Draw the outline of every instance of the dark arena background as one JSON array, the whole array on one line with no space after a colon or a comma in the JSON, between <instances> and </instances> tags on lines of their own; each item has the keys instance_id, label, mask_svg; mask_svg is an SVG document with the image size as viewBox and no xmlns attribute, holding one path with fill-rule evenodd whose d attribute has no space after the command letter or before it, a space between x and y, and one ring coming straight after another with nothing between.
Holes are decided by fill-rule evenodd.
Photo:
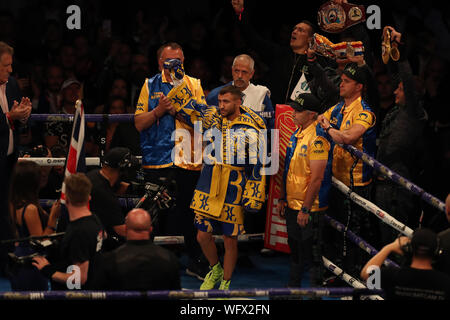
<instances>
[{"instance_id":1,"label":"dark arena background","mask_svg":"<svg viewBox=\"0 0 450 320\"><path fill-rule=\"evenodd\" d=\"M370 287L360 276L361 268L388 243L385 237L411 236L416 228L427 228L442 234L450 227L450 204L446 199L450 192L450 106L448 101L450 68L450 3L445 1L350 1L364 7L366 20L337 33L326 32L318 26L318 10L327 1L245 0L242 18L251 29L251 37L234 11L231 0L97 1L64 1L2 0L0 4L0 40L14 49L11 75L17 82L22 96L30 98L32 109L29 119L18 128L15 146L18 159L29 157L40 165L47 183L41 186L40 205L48 212L60 193L52 193L52 187L61 183L70 144L74 112L60 109L62 96L54 93L78 84L73 101L81 100L86 122L84 145L87 171L101 168L106 153L113 147L127 147L138 160L142 157L139 134L134 125L134 115L144 81L160 73L156 51L165 43L176 42L183 48L185 74L200 80L205 97L216 88L233 80L232 63L236 55L249 54L256 62L251 83L269 88L274 112L262 113L262 117L275 121L274 129L280 129L280 165L284 165L286 147L294 128L284 138L282 114L286 113L286 84L282 78L300 71L280 62L294 54L290 47L294 27L303 20L311 22L316 33L327 37L333 44L363 41L365 63L369 66L373 83L364 89L376 118L375 129L377 148L387 141L397 148L392 157L370 156L347 144L342 149L369 166L374 174L369 198L365 199L334 179L332 190L347 197L346 201L367 211L372 232L369 237L348 228L348 221L336 221L336 216L326 216L327 232L336 232L336 240L361 251L363 262L359 270L345 270L338 255L334 255L335 261L324 258L323 285L311 289L308 269L303 274L300 288L289 286L290 258L286 227L274 211L280 196L275 174L266 180L266 203L258 213L245 213L246 235L238 237L239 253L229 290L199 291L202 281L186 273L189 263L177 214L174 210L161 211L152 234L153 242L172 252L179 259L179 271L182 290L140 291L53 290L38 292L12 291L7 271L0 270L0 300L3 307L11 306L19 311L19 299L35 306L54 306L50 301L56 301L64 308L82 305L108 308L134 306L145 312L163 314L169 319L189 319L241 317L256 319L279 319L282 315L305 308L318 314L344 310L346 300L385 300L385 293L378 287ZM382 63L382 39L384 26L392 26L402 34L401 61L409 61L417 105L423 111L416 122L394 122L399 76L394 62ZM119 198L124 216L139 204L143 194L150 198L146 204L156 210L153 201L159 190L146 189L142 171L138 166L125 171L124 179L136 187ZM0 253L11 252L14 242L9 231L10 215L2 211L0 234ZM393 254L384 262L386 266L400 268L406 263L401 255ZM441 267L450 251L448 235L440 244L442 254L436 259ZM120 111L112 111L111 98L119 96L124 104ZM217 232L215 239L220 257L225 251L224 242ZM376 192L382 182L393 188L381 196ZM351 28L362 27L364 38L355 38ZM39 145L47 146L56 153L48 158L46 148L36 149ZM378 310L377 301L364 305ZM2 157L0 171L7 170ZM5 195L10 185L3 185L2 191ZM348 311L350 316L358 316L357 311ZM7 130L1 133L6 142Z\"/></svg>"}]
</instances>

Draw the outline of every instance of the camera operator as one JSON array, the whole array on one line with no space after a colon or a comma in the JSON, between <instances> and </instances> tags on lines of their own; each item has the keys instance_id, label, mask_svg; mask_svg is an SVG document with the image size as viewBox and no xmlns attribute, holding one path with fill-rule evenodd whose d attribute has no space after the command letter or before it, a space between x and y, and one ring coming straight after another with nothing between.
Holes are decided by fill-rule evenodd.
<instances>
[{"instance_id":1,"label":"camera operator","mask_svg":"<svg viewBox=\"0 0 450 320\"><path fill-rule=\"evenodd\" d=\"M108 151L104 158L102 169L97 169L90 171L87 175L92 184L92 188L90 204L90 209L98 216L104 227L108 238L104 245L104 250L108 250L113 249L121 244L126 235L125 220L125 215L119 202L118 195L124 194L131 184L121 181L123 175L126 169L139 166L136 158L131 155L131 151L127 148L117 147Z\"/></svg>"},{"instance_id":2,"label":"camera operator","mask_svg":"<svg viewBox=\"0 0 450 320\"><path fill-rule=\"evenodd\" d=\"M88 271L91 266L90 261L94 258L95 254L101 250L103 237L103 232L101 224L98 218L92 214L88 207L92 185L84 173L75 173L65 178L64 182L66 187L66 204L69 214L69 222L64 236L58 249L59 253L57 260L50 263L44 256L38 256L33 259L33 265L39 269L41 273L52 280L52 289L68 290L68 280L74 279L71 277L76 275L77 271L74 265L78 267L80 278L78 279L82 289L85 285L88 278Z\"/></svg>"},{"instance_id":3,"label":"camera operator","mask_svg":"<svg viewBox=\"0 0 450 320\"><path fill-rule=\"evenodd\" d=\"M361 278L367 280L369 276L368 269L371 266L375 266L380 267L386 259L392 253L397 253L403 255L412 255L409 266L398 268L390 267L381 269L381 287L384 291L386 300L450 300L450 277L444 273L438 271L433 268L433 260L438 258L440 249L438 237L432 230L426 229L417 229L413 234L412 239L405 237L400 237L393 242L387 245L366 264L361 272Z\"/></svg>"}]
</instances>

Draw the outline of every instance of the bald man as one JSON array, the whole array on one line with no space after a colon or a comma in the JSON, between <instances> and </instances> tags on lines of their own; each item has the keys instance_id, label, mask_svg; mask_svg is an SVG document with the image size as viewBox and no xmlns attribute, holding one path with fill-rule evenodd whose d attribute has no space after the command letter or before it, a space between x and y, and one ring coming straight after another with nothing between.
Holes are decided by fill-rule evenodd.
<instances>
[{"instance_id":1,"label":"bald man","mask_svg":"<svg viewBox=\"0 0 450 320\"><path fill-rule=\"evenodd\" d=\"M91 289L96 290L131 290L135 291L160 290L176 290L181 289L178 259L171 251L153 244L150 238L152 227L151 217L147 211L142 209L133 209L128 213L125 222L127 242L115 250L102 255L96 260L93 268Z\"/></svg>"}]
</instances>

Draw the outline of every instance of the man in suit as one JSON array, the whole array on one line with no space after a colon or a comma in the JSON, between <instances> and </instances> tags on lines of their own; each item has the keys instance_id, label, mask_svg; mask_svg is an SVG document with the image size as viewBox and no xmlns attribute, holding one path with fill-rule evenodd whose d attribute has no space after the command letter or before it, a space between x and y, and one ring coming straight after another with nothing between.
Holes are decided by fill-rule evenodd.
<instances>
[{"instance_id":1,"label":"man in suit","mask_svg":"<svg viewBox=\"0 0 450 320\"><path fill-rule=\"evenodd\" d=\"M12 47L5 43L0 41L0 103L1 107L0 112L0 205L0 240L11 238L13 236L10 229L8 210L8 196L10 175L17 159L17 144L18 132L17 128L28 120L32 108L30 99L22 97L17 81L11 76L12 70L13 55L14 51ZM6 248L0 246L0 274L2 273L6 260Z\"/></svg>"}]
</instances>

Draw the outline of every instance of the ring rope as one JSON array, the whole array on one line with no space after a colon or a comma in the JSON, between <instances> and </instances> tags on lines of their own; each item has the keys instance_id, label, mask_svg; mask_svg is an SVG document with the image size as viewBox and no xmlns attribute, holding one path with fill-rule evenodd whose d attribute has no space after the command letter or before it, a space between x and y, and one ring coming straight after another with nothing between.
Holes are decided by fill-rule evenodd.
<instances>
[{"instance_id":1,"label":"ring rope","mask_svg":"<svg viewBox=\"0 0 450 320\"><path fill-rule=\"evenodd\" d=\"M374 256L379 252L375 248L365 241L365 240L358 236L350 230L348 230L347 233L347 237L359 247L370 255ZM328 216L329 215L324 215L324 217L325 221L329 223L332 227L336 229L337 231L342 232L344 231L345 227L343 224ZM385 259L384 264L387 266L399 267L397 264L389 259Z\"/></svg>"},{"instance_id":2,"label":"ring rope","mask_svg":"<svg viewBox=\"0 0 450 320\"><path fill-rule=\"evenodd\" d=\"M355 156L359 158L389 179L406 188L406 189L419 196L426 202L443 212L445 212L445 206L444 202L435 197L393 171L370 156L350 145L338 144L343 148ZM117 115L109 114L85 114L86 121L93 122L103 122L106 118L110 122L134 122L134 114L121 114ZM30 120L35 121L73 121L75 115L63 114L30 114ZM256 112L265 118L273 118L275 113L276 112Z\"/></svg>"},{"instance_id":3,"label":"ring rope","mask_svg":"<svg viewBox=\"0 0 450 320\"><path fill-rule=\"evenodd\" d=\"M113 122L134 122L135 114L85 114L85 118L86 122L106 122L104 121ZM28 120L42 122L53 121L74 122L74 115L70 114L31 114ZM275 114L275 111L261 112L255 112L255 113L266 119L273 118Z\"/></svg>"},{"instance_id":4,"label":"ring rope","mask_svg":"<svg viewBox=\"0 0 450 320\"><path fill-rule=\"evenodd\" d=\"M374 159L366 154L349 145L339 145L353 155L361 159L391 180L404 187L411 192L419 196L425 201L443 211L445 207L444 203ZM339 180L333 178L333 185L348 196L351 200L375 215L385 223L406 235L411 236L413 231L408 227L385 212L372 203L353 192ZM278 295L306 295L310 294L317 295L332 295L331 290L302 289L298 291L291 289L262 289L246 290L227 290L231 297L245 296ZM323 256L324 266L356 289L367 289L362 283L345 272ZM217 289L219 295L215 296L214 290L209 290L207 294L203 291L198 292L190 290L178 292L171 291L167 293L167 297L188 298L203 298L222 297L223 291ZM120 115L101 115L86 115L86 121L95 122L129 122L134 120L134 114ZM347 237L360 247L371 255L375 255L379 251L348 229ZM30 120L41 121L73 121L73 115L32 115ZM21 158L34 161L43 166L64 166L66 158ZM107 298L107 292L72 292L66 294L72 297L84 299ZM159 244L181 244L185 239L181 236L156 237L155 241ZM341 232L345 230L345 226L326 215L325 220L336 229ZM135 296L140 298L152 296L157 299L162 292L145 293L139 291ZM255 234L242 237L241 241L256 240L263 238L265 234ZM86 165L100 165L100 159L96 157L86 158ZM134 204L139 198L121 198L121 204ZM29 299L46 296L39 293L29 293ZM395 263L387 259L385 265L399 267ZM371 295L368 299L379 300L383 298ZM4 293L5 295L12 294L12 296L17 297L16 293ZM264 116L269 118L274 115L270 113ZM43 200L47 204L55 200ZM215 241L220 241L221 237L215 237ZM355 289L347 288L340 289L351 289L353 294ZM3 294L0 294L0 299L4 298ZM127 296L130 297L130 292L126 292Z\"/></svg>"},{"instance_id":5,"label":"ring rope","mask_svg":"<svg viewBox=\"0 0 450 320\"><path fill-rule=\"evenodd\" d=\"M353 155L361 159L366 163L382 174L386 177L400 185L419 197L426 202L440 210L440 211L445 212L445 203L432 195L424 191L424 190L400 175L390 169L367 154L350 145L339 145Z\"/></svg>"},{"instance_id":6,"label":"ring rope","mask_svg":"<svg viewBox=\"0 0 450 320\"><path fill-rule=\"evenodd\" d=\"M411 238L413 233L413 230L387 213L371 202L352 191L343 183L334 177L333 176L332 181L333 186L349 197L351 200L363 208L367 211L372 213L378 217L382 221L392 227L398 231Z\"/></svg>"},{"instance_id":7,"label":"ring rope","mask_svg":"<svg viewBox=\"0 0 450 320\"><path fill-rule=\"evenodd\" d=\"M367 287L361 282L357 279L348 274L342 269L325 257L322 257L324 266L330 271L332 272L336 275L354 288L357 289L367 289ZM369 296L361 297L362 299L379 300L384 300L383 298L378 295L371 295Z\"/></svg>"},{"instance_id":8,"label":"ring rope","mask_svg":"<svg viewBox=\"0 0 450 320\"><path fill-rule=\"evenodd\" d=\"M261 297L292 296L291 297L307 296L322 297L335 297L352 295L356 293L362 295L378 295L383 293L382 290L362 288L326 288L252 288L254 289L212 290L169 290L147 291L56 291L34 292L0 292L0 300L106 300L129 299L151 299L203 299L216 298Z\"/></svg>"}]
</instances>

